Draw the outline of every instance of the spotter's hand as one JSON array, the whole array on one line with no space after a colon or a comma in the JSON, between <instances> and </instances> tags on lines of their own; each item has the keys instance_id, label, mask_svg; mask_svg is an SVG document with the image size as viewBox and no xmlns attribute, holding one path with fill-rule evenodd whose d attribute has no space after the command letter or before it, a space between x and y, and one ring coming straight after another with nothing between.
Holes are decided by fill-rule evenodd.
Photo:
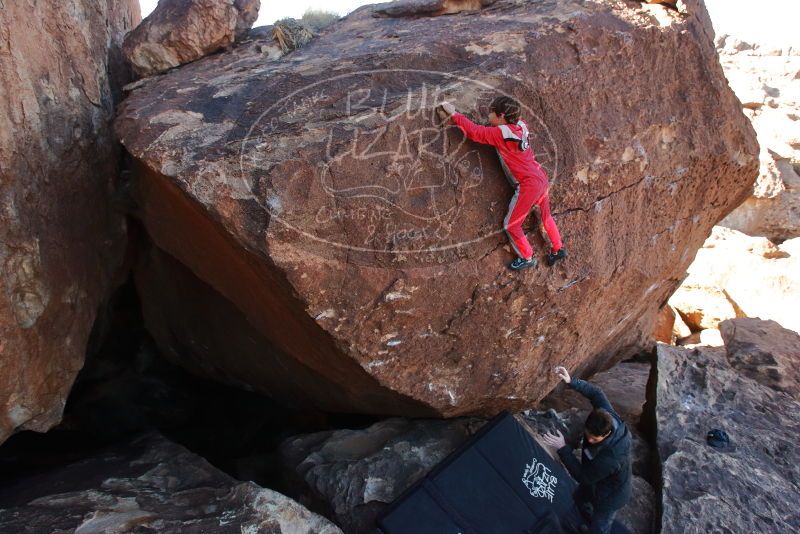
<instances>
[{"instance_id":1,"label":"spotter's hand","mask_svg":"<svg viewBox=\"0 0 800 534\"><path fill-rule=\"evenodd\" d=\"M559 366L554 369L555 374L559 376L565 383L570 384L571 380L570 376L566 368L562 366Z\"/></svg>"},{"instance_id":2,"label":"spotter's hand","mask_svg":"<svg viewBox=\"0 0 800 534\"><path fill-rule=\"evenodd\" d=\"M542 440L544 444L556 450L558 450L562 448L566 445L564 437L560 431L556 430L556 434L547 433L542 436Z\"/></svg>"}]
</instances>

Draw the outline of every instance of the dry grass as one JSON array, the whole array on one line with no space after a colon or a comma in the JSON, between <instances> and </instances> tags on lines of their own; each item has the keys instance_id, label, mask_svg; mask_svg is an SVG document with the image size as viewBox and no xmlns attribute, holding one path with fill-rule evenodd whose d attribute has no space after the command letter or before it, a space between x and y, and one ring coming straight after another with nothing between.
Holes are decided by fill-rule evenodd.
<instances>
[{"instance_id":1,"label":"dry grass","mask_svg":"<svg viewBox=\"0 0 800 534\"><path fill-rule=\"evenodd\" d=\"M321 10L308 9L303 15L300 20L311 28L314 33L318 32L337 21L341 18L338 15L334 13Z\"/></svg>"},{"instance_id":2,"label":"dry grass","mask_svg":"<svg viewBox=\"0 0 800 534\"><path fill-rule=\"evenodd\" d=\"M272 28L272 36L277 41L284 53L287 53L300 47L308 43L313 37L313 32L309 26L299 20L291 18L288 18L277 21Z\"/></svg>"},{"instance_id":3,"label":"dry grass","mask_svg":"<svg viewBox=\"0 0 800 534\"><path fill-rule=\"evenodd\" d=\"M319 31L339 20L341 18L334 13L321 10L307 10L301 19L287 18L282 19L276 22L272 29L272 36L278 43L285 54L303 46L309 42Z\"/></svg>"}]
</instances>

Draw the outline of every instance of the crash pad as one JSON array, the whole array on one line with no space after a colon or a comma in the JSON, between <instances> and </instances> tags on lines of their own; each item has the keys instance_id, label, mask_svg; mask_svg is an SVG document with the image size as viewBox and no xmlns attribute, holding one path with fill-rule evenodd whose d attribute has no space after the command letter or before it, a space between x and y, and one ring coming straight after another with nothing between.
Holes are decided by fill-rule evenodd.
<instances>
[{"instance_id":1,"label":"crash pad","mask_svg":"<svg viewBox=\"0 0 800 534\"><path fill-rule=\"evenodd\" d=\"M503 412L485 425L464 444L396 499L378 519L378 532L385 534L425 534L544 533L577 532L582 519L573 498L577 485L562 465L540 445L528 427L509 412ZM620 525L615 525L614 532L626 532Z\"/></svg>"}]
</instances>

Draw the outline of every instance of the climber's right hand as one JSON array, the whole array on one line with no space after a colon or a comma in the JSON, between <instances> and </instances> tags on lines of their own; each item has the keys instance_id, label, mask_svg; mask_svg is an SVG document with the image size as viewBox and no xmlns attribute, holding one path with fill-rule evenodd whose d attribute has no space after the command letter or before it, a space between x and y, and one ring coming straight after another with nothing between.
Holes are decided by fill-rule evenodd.
<instances>
[{"instance_id":1,"label":"climber's right hand","mask_svg":"<svg viewBox=\"0 0 800 534\"><path fill-rule=\"evenodd\" d=\"M569 384L571 382L571 378L566 368L562 366L557 366L554 371L557 376L562 379L565 383Z\"/></svg>"}]
</instances>

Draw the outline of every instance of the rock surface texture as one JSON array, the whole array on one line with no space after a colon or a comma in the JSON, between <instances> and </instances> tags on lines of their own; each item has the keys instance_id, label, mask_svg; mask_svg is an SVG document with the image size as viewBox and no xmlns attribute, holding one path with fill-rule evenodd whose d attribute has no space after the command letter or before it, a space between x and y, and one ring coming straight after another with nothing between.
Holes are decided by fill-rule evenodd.
<instances>
[{"instance_id":1,"label":"rock surface texture","mask_svg":"<svg viewBox=\"0 0 800 534\"><path fill-rule=\"evenodd\" d=\"M230 46L237 40L243 37L256 20L261 0L161 0L153 11L124 41L123 49L125 56L137 74L141 76L151 76L192 61Z\"/></svg>"},{"instance_id":2,"label":"rock surface texture","mask_svg":"<svg viewBox=\"0 0 800 534\"><path fill-rule=\"evenodd\" d=\"M800 336L797 332L783 328L774 321L763 321L759 319L735 319L722 322L720 329L727 352L727 357L730 364L741 373L773 389L787 393L800 402Z\"/></svg>"},{"instance_id":3,"label":"rock surface texture","mask_svg":"<svg viewBox=\"0 0 800 534\"><path fill-rule=\"evenodd\" d=\"M756 138L719 66L704 4L689 0L683 13L659 6L613 0L524 2L500 0L480 10L445 16L390 16L365 5L298 50L270 62L252 44L194 62L132 90L117 118L116 129L134 164L138 213L155 245L138 278L149 327L165 353L198 371L279 397L316 404L325 409L412 415L491 414L530 406L556 385L551 369L557 362L587 374L635 351L650 338L657 310L676 287L711 227L749 194L758 167ZM510 273L505 266L511 258L501 227L512 192L491 148L467 142L455 127L440 128L433 106L445 98L482 123L491 99L502 92L519 98L532 133L531 142L551 180L550 201L571 256L557 267ZM534 230L529 234L540 257L545 246ZM200 310L192 296L220 304ZM237 323L235 336L217 325ZM167 305L179 313L158 313Z\"/></svg>"},{"instance_id":4,"label":"rock surface texture","mask_svg":"<svg viewBox=\"0 0 800 534\"><path fill-rule=\"evenodd\" d=\"M100 533L155 532L171 534L225 532L291 534L329 534L342 533L338 527L283 495L249 482L240 482L221 472L204 460L155 433L138 439L130 444L44 474L32 477L0 493L0 532L51 532Z\"/></svg>"},{"instance_id":5,"label":"rock surface texture","mask_svg":"<svg viewBox=\"0 0 800 534\"><path fill-rule=\"evenodd\" d=\"M123 216L111 208L112 181L117 174L119 153L111 128L115 96L127 79L119 48L123 35L140 21L139 6L137 0L77 0L71 3L22 1L4 2L0 10L0 237L0 443L16 430L46 430L59 421L69 389L84 360L89 334L101 303L110 293L123 258L125 229Z\"/></svg>"},{"instance_id":6,"label":"rock surface texture","mask_svg":"<svg viewBox=\"0 0 800 534\"><path fill-rule=\"evenodd\" d=\"M661 533L752 532L797 532L800 526L797 504L800 500L800 449L796 445L800 429L800 404L790 396L747 377L728 363L724 348L700 347L693 349L658 345L656 408L658 446L663 476ZM712 429L723 429L730 435L731 445L726 449L716 449L706 443L706 433Z\"/></svg>"}]
</instances>

